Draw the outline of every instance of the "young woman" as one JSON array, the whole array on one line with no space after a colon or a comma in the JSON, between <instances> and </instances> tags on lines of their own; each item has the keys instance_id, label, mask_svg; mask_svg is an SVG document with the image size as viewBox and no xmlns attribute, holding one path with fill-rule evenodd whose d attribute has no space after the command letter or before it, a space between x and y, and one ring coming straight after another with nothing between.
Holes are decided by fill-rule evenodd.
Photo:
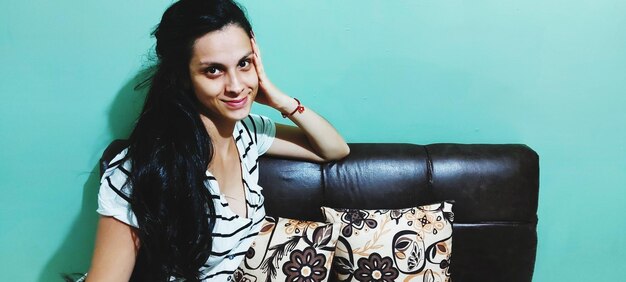
<instances>
[{"instance_id":1,"label":"young woman","mask_svg":"<svg viewBox=\"0 0 626 282\"><path fill-rule=\"evenodd\" d=\"M331 125L312 110L279 90L267 77L250 24L237 4L229 0L180 0L167 9L154 32L158 60L143 110L129 139L130 145L113 160L103 177L98 199L100 216L94 255L86 281L170 281L180 279L187 281L209 280L226 282L238 266L258 231L264 215L262 189L258 185L258 155L266 154L321 162L343 158L350 152L347 144ZM295 123L298 127L276 124L266 117L250 114L250 108L255 101L278 110Z\"/></svg>"}]
</instances>

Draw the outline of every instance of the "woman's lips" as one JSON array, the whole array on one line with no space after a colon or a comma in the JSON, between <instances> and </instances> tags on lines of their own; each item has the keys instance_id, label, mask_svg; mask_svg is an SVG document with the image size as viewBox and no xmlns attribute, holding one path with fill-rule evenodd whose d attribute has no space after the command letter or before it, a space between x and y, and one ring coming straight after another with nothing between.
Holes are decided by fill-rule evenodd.
<instances>
[{"instance_id":1,"label":"woman's lips","mask_svg":"<svg viewBox=\"0 0 626 282\"><path fill-rule=\"evenodd\" d=\"M234 109L238 109L243 108L246 104L248 97L246 96L240 99L236 100L223 101L229 108Z\"/></svg>"}]
</instances>

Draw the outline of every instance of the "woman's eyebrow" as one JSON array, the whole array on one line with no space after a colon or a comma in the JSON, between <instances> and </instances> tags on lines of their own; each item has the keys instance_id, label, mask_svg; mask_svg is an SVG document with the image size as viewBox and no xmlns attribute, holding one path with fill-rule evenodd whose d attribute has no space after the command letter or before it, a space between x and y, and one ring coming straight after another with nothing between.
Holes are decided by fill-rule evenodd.
<instances>
[{"instance_id":1,"label":"woman's eyebrow","mask_svg":"<svg viewBox=\"0 0 626 282\"><path fill-rule=\"evenodd\" d=\"M221 63L208 61L200 61L199 65L207 65L221 67L225 67L225 65ZM250 51L240 58L238 61L239 62L246 59L248 57L254 53L253 51Z\"/></svg>"},{"instance_id":2,"label":"woman's eyebrow","mask_svg":"<svg viewBox=\"0 0 626 282\"><path fill-rule=\"evenodd\" d=\"M241 57L240 61L245 59L254 53L253 51L249 51L247 54Z\"/></svg>"}]
</instances>

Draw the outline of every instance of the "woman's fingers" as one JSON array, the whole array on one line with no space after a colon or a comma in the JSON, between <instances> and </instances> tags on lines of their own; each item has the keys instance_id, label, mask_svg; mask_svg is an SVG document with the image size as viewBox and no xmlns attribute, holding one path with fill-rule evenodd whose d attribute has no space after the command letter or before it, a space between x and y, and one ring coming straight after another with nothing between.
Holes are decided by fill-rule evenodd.
<instances>
[{"instance_id":1,"label":"woman's fingers","mask_svg":"<svg viewBox=\"0 0 626 282\"><path fill-rule=\"evenodd\" d=\"M259 49L256 41L254 37L251 38L252 42L253 50L258 57L260 58L261 54L260 53L260 49Z\"/></svg>"},{"instance_id":2,"label":"woman's fingers","mask_svg":"<svg viewBox=\"0 0 626 282\"><path fill-rule=\"evenodd\" d=\"M256 45L256 40L253 38L251 38L252 47L253 47L255 65L257 70L257 73L259 77L259 79L264 80L265 80L265 74L262 62L260 55L260 51L257 44Z\"/></svg>"}]
</instances>

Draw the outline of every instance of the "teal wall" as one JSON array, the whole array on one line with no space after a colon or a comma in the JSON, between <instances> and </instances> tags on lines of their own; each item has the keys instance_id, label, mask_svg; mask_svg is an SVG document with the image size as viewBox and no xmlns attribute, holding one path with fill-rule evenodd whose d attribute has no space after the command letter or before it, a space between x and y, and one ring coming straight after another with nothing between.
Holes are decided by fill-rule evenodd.
<instances>
[{"instance_id":1,"label":"teal wall","mask_svg":"<svg viewBox=\"0 0 626 282\"><path fill-rule=\"evenodd\" d=\"M535 281L616 281L625 275L626 253L626 189L626 2L621 0L473 1L437 0L375 1L250 1L245 1L261 45L268 72L277 85L332 121L350 142L408 142L421 144L440 142L479 143L527 143L541 156L541 174L539 242ZM137 72L149 62L146 55L153 43L148 34L170 1L31 1L0 1L0 263L3 279L14 281L53 281L58 272L87 271L95 234L98 155L110 140L126 135L142 96L132 90ZM257 112L281 119L274 111L259 106Z\"/></svg>"}]
</instances>

